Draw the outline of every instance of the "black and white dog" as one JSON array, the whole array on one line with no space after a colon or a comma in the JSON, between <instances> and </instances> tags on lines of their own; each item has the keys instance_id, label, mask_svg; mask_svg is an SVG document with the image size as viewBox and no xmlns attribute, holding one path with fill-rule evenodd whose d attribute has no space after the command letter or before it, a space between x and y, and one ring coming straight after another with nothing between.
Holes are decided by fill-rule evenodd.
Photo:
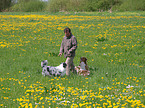
<instances>
[{"instance_id":1,"label":"black and white dog","mask_svg":"<svg viewBox=\"0 0 145 108\"><path fill-rule=\"evenodd\" d=\"M41 66L43 70L42 71L42 75L45 76L64 76L66 73L66 68L67 64L66 63L62 63L58 66L54 67L55 66L47 66L48 62L49 61L45 60L41 62Z\"/></svg>"}]
</instances>

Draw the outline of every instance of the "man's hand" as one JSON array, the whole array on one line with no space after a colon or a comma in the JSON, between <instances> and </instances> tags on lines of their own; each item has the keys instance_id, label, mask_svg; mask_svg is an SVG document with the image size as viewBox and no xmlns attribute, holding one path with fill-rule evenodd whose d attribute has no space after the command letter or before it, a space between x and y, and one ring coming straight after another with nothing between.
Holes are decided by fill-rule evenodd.
<instances>
[{"instance_id":1,"label":"man's hand","mask_svg":"<svg viewBox=\"0 0 145 108\"><path fill-rule=\"evenodd\" d=\"M58 57L59 55L61 58L62 54L63 53L59 53Z\"/></svg>"},{"instance_id":2,"label":"man's hand","mask_svg":"<svg viewBox=\"0 0 145 108\"><path fill-rule=\"evenodd\" d=\"M71 53L69 51L67 55L69 57L71 57Z\"/></svg>"}]
</instances>

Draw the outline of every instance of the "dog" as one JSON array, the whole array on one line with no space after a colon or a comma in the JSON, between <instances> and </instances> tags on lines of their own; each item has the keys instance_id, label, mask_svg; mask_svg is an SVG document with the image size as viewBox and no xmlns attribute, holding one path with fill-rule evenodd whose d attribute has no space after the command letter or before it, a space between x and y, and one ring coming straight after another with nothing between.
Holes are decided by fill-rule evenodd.
<instances>
[{"instance_id":1,"label":"dog","mask_svg":"<svg viewBox=\"0 0 145 108\"><path fill-rule=\"evenodd\" d=\"M46 60L45 60L41 62L42 71L42 75L45 76L64 76L66 73L66 68L67 64L66 63L62 63L58 66L54 67L55 66L46 66L48 65L48 61Z\"/></svg>"},{"instance_id":2,"label":"dog","mask_svg":"<svg viewBox=\"0 0 145 108\"><path fill-rule=\"evenodd\" d=\"M81 57L80 59L80 63L79 66L75 67L75 69L77 72L77 74L81 75L86 76L90 75L90 73L87 63L87 58L85 57Z\"/></svg>"}]
</instances>

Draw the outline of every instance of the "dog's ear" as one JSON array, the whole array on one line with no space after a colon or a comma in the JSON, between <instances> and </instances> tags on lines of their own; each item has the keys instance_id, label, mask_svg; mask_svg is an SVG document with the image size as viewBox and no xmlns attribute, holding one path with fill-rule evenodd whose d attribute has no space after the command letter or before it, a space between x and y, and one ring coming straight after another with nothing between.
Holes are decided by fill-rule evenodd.
<instances>
[{"instance_id":1,"label":"dog's ear","mask_svg":"<svg viewBox=\"0 0 145 108\"><path fill-rule=\"evenodd\" d=\"M87 61L87 58L85 56L85 61Z\"/></svg>"},{"instance_id":2,"label":"dog's ear","mask_svg":"<svg viewBox=\"0 0 145 108\"><path fill-rule=\"evenodd\" d=\"M49 63L47 62L49 61L45 60L41 62L41 64L46 65Z\"/></svg>"},{"instance_id":3,"label":"dog's ear","mask_svg":"<svg viewBox=\"0 0 145 108\"><path fill-rule=\"evenodd\" d=\"M48 66L47 69L48 73L50 71Z\"/></svg>"},{"instance_id":4,"label":"dog's ear","mask_svg":"<svg viewBox=\"0 0 145 108\"><path fill-rule=\"evenodd\" d=\"M63 66L65 69L67 65L64 61Z\"/></svg>"},{"instance_id":5,"label":"dog's ear","mask_svg":"<svg viewBox=\"0 0 145 108\"><path fill-rule=\"evenodd\" d=\"M43 69L44 65L44 61L41 62L41 66Z\"/></svg>"}]
</instances>

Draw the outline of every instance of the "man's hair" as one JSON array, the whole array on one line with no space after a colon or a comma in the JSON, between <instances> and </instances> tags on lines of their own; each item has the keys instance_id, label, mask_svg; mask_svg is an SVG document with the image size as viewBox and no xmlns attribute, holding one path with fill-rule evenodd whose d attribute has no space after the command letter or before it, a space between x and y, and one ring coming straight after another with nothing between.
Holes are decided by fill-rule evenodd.
<instances>
[{"instance_id":1,"label":"man's hair","mask_svg":"<svg viewBox=\"0 0 145 108\"><path fill-rule=\"evenodd\" d=\"M68 32L71 33L71 29L68 27L67 26L64 30L64 33Z\"/></svg>"}]
</instances>

